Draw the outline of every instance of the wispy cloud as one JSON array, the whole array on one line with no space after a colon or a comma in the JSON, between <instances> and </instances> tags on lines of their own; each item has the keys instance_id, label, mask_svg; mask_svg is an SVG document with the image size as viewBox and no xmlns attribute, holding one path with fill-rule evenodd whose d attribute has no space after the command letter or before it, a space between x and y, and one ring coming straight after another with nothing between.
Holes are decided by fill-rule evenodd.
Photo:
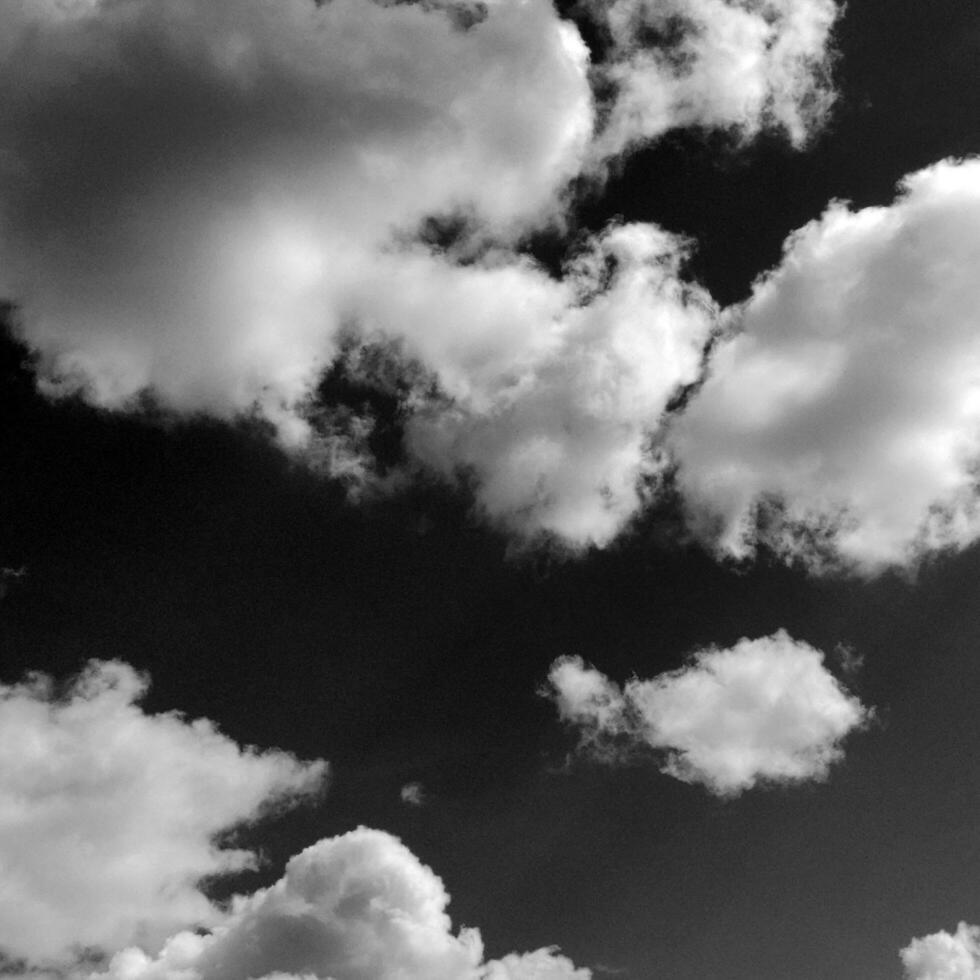
<instances>
[{"instance_id":1,"label":"wispy cloud","mask_svg":"<svg viewBox=\"0 0 980 980\"><path fill-rule=\"evenodd\" d=\"M282 878L270 887L236 899L227 921L207 935L185 932L172 936L156 958L135 947L121 951L94 980L173 980L190 975L205 980L237 980L242 977L314 977L335 980L589 980L590 971L575 968L567 958L548 948L485 962L479 930L467 927L454 934L446 908L449 898L441 880L395 837L380 831L363 828L316 843L291 859Z\"/></svg>"},{"instance_id":2,"label":"wispy cloud","mask_svg":"<svg viewBox=\"0 0 980 980\"><path fill-rule=\"evenodd\" d=\"M600 159L617 156L630 146L650 141L681 125L726 129L742 140L750 139L764 128L781 129L796 146L802 146L823 125L835 97L830 79L832 55L831 32L841 10L833 0L764 0L760 3L705 0L588 0L586 6L607 29L611 48L607 61L596 69L613 92L604 108L604 125L591 151Z\"/></svg>"}]
</instances>

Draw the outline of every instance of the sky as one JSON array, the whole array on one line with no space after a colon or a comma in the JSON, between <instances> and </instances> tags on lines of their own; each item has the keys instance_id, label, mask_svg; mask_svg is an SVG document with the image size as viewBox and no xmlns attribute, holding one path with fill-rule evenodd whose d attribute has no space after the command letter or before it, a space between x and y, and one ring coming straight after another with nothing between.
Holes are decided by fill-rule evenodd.
<instances>
[{"instance_id":1,"label":"sky","mask_svg":"<svg viewBox=\"0 0 980 980\"><path fill-rule=\"evenodd\" d=\"M978 980L980 583L980 9L964 0L574 0L325 0L4 0L0 23L0 972L17 980Z\"/></svg>"}]
</instances>

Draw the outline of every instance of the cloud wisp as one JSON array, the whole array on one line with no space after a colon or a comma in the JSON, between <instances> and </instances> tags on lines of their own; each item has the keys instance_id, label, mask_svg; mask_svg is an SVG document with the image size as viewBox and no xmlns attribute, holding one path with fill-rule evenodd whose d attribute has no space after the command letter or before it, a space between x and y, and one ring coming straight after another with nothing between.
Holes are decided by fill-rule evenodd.
<instances>
[{"instance_id":1,"label":"cloud wisp","mask_svg":"<svg viewBox=\"0 0 980 980\"><path fill-rule=\"evenodd\" d=\"M638 753L652 752L662 772L688 783L699 784L718 796L735 796L760 784L789 784L826 779L831 766L843 757L842 740L869 720L870 711L848 693L825 667L820 651L781 632L755 640L743 639L728 649L710 648L696 652L685 667L648 679L633 678L621 686L576 657L561 658L552 665L545 694L554 701L561 719L579 732L579 751L604 762L615 763L636 758Z\"/></svg>"},{"instance_id":2,"label":"cloud wisp","mask_svg":"<svg viewBox=\"0 0 980 980\"><path fill-rule=\"evenodd\" d=\"M408 392L399 408L406 423L404 479L423 469L451 480L466 475L484 517L524 540L547 534L573 547L606 544L636 516L665 461L649 449L673 394L699 377L701 353L718 311L705 291L682 278L688 243L651 223L615 227L578 243L560 275L551 274L521 251L521 240L536 229L563 227L572 182L628 148L679 126L734 128L748 138L764 126L782 127L797 144L820 122L835 5L828 0L752 4L739 0L673 0L667 7L626 0L591 7L609 40L606 62L595 64L577 29L545 0L495 0L491 4L385 4L362 0L84 0L17 3L0 8L0 291L19 305L18 332L40 355L41 383L50 394L76 392L99 406L125 411L147 393L167 411L229 418L252 413L271 423L280 442L349 481L370 481L376 468L366 446L371 416L331 417L312 405L318 379L335 358L344 332L392 345L423 366L439 398ZM424 232L432 220L458 229L449 246L437 246Z\"/></svg>"}]
</instances>

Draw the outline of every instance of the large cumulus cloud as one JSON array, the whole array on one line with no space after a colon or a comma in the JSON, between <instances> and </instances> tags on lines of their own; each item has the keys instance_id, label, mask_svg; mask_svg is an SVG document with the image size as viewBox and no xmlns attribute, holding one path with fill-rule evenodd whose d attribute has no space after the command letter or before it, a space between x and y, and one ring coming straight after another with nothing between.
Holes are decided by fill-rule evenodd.
<instances>
[{"instance_id":1,"label":"large cumulus cloud","mask_svg":"<svg viewBox=\"0 0 980 980\"><path fill-rule=\"evenodd\" d=\"M740 331L716 349L706 382L674 429L673 445L679 461L679 484L697 531L723 554L745 558L761 543L790 560L799 559L813 568L844 566L868 573L913 563L926 552L966 547L980 535L976 477L980 458L980 279L980 160L945 161L905 178L895 204L853 211L839 202L788 239L782 264L758 282L745 308L737 312Z\"/></svg>"},{"instance_id":2,"label":"large cumulus cloud","mask_svg":"<svg viewBox=\"0 0 980 980\"><path fill-rule=\"evenodd\" d=\"M148 715L138 705L148 682L125 663L93 661L60 697L51 679L39 674L20 684L0 686L0 864L4 886L0 890L0 953L42 964L61 960L76 947L115 949L136 940L153 947L180 927L218 922L222 915L199 888L202 879L254 866L255 854L219 843L217 837L232 828L319 791L326 775L325 762L302 762L284 752L243 749L205 720L189 721L175 713Z\"/></svg>"},{"instance_id":3,"label":"large cumulus cloud","mask_svg":"<svg viewBox=\"0 0 980 980\"><path fill-rule=\"evenodd\" d=\"M294 408L332 352L335 328L354 313L344 290L367 279L380 287L386 271L374 268L374 251L399 228L411 228L430 213L475 208L485 226L503 235L554 212L557 192L575 171L591 126L591 102L584 74L586 51L575 33L541 1L501 3L478 29L463 31L444 10L350 0L318 6L307 0L128 1L3 8L0 32L6 36L0 74L0 164L3 176L0 287L22 304L24 333L47 357L48 379L82 387L98 403L119 408L147 387L174 409L230 415L257 404L286 437L303 435Z\"/></svg>"},{"instance_id":4,"label":"large cumulus cloud","mask_svg":"<svg viewBox=\"0 0 980 980\"><path fill-rule=\"evenodd\" d=\"M449 898L441 880L395 837L380 831L363 828L316 843L291 859L282 878L271 887L237 899L225 923L207 935L185 932L171 938L156 958L135 947L121 951L95 980L240 980L247 977L313 977L328 980L588 980L591 971L575 968L568 959L546 948L485 963L480 932L470 927L454 934L446 908Z\"/></svg>"},{"instance_id":5,"label":"large cumulus cloud","mask_svg":"<svg viewBox=\"0 0 980 980\"><path fill-rule=\"evenodd\" d=\"M821 0L757 8L740 2L672 3L676 37L638 29L656 13L634 5L596 5L591 13L610 33L609 62L598 71L576 29L545 0L407 4L298 0L18 0L0 7L0 292L19 303L18 332L39 352L42 383L50 393L78 391L98 405L125 410L147 391L167 410L228 418L253 411L272 423L280 440L354 479L370 479L373 463L362 438L372 420L311 419L310 400L319 374L335 357L341 332L383 339L423 364L441 392L439 401L407 399L409 466L469 476L484 514L524 537L548 532L577 545L607 542L642 504L637 483L660 466L645 450L672 392L691 381L714 313L709 296L681 279L687 244L651 224L617 229L581 243L557 278L519 252L521 237L546 225L561 225L571 181L631 144L680 125L734 126L749 134L774 121L800 142L803 123L792 122L814 98L836 8ZM462 230L450 249L433 248L417 232L434 215ZM620 103L634 107L598 117L591 84L606 73ZM663 53L658 77L633 84L633 72L648 73L644 45ZM655 125L635 106L664 97Z\"/></svg>"},{"instance_id":6,"label":"large cumulus cloud","mask_svg":"<svg viewBox=\"0 0 980 980\"><path fill-rule=\"evenodd\" d=\"M710 648L696 652L685 667L648 679L633 678L621 686L577 658L561 658L552 665L547 693L554 701L561 718L580 732L580 749L608 763L630 758L640 749L654 750L663 771L685 782L700 784L719 796L734 796L761 783L795 783L826 778L831 765L842 758L841 740L868 720L869 711L843 688L823 664L823 654L781 630L769 637L741 640L729 649Z\"/></svg>"}]
</instances>

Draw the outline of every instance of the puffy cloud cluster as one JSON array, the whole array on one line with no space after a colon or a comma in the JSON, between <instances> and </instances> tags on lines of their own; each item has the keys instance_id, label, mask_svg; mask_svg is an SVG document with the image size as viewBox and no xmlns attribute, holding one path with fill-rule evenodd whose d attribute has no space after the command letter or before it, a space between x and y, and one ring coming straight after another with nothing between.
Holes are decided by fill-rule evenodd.
<instances>
[{"instance_id":1,"label":"puffy cloud cluster","mask_svg":"<svg viewBox=\"0 0 980 980\"><path fill-rule=\"evenodd\" d=\"M147 391L168 410L228 418L253 411L274 424L282 444L305 451L348 480L371 480L370 418L311 418L311 396L344 331L392 344L427 368L440 399L406 398L408 463L452 478L466 472L485 516L525 538L550 533L574 545L603 544L624 527L642 504L638 486L661 466L646 449L673 391L694 380L714 312L709 296L681 279L686 244L650 224L613 229L586 242L557 279L518 251L521 235L561 221L571 180L631 143L685 125L736 126L748 133L775 121L800 142L806 105L816 106L834 5L826 0L758 4L697 0L645 6L624 0L592 9L613 37L609 64L595 72L580 33L545 0L389 4L360 0L17 0L0 6L0 292L19 303L19 333L40 353L43 384L50 393L80 391L96 405L125 410ZM448 250L429 246L419 231L431 217L460 224L461 238ZM592 80L619 93L599 138Z\"/></svg>"},{"instance_id":2,"label":"puffy cloud cluster","mask_svg":"<svg viewBox=\"0 0 980 980\"><path fill-rule=\"evenodd\" d=\"M482 942L478 930L470 928L454 934L445 910L449 899L441 880L396 838L384 832L361 828L341 836L320 841L289 860L284 877L271 887L236 900L226 921L206 936L186 931L171 938L156 958L134 947L121 951L94 980L239 980L246 977L312 977L334 980L588 980L591 971L576 969L568 959L547 948L484 963Z\"/></svg>"},{"instance_id":3,"label":"puffy cloud cluster","mask_svg":"<svg viewBox=\"0 0 980 980\"><path fill-rule=\"evenodd\" d=\"M254 866L255 854L219 843L219 836L274 809L319 792L326 776L325 762L302 762L284 752L243 749L204 720L189 721L175 713L148 715L137 705L147 681L124 663L93 661L59 698L51 679L38 674L19 684L0 688L0 953L38 963L60 960L76 947L115 949L134 941L153 946L181 927L218 922L222 915L199 888L202 879Z\"/></svg>"},{"instance_id":4,"label":"puffy cloud cluster","mask_svg":"<svg viewBox=\"0 0 980 980\"><path fill-rule=\"evenodd\" d=\"M842 757L841 740L868 720L869 711L843 688L823 664L823 654L782 631L756 640L743 639L728 649L709 648L695 653L686 666L650 679L633 678L621 687L579 658L561 658L552 665L547 693L554 701L562 719L580 731L580 749L608 763L631 757L639 749L652 749L658 754L662 771L686 782L700 784L719 796L734 796L760 783L789 783L825 779L831 765Z\"/></svg>"},{"instance_id":5,"label":"puffy cloud cluster","mask_svg":"<svg viewBox=\"0 0 980 980\"><path fill-rule=\"evenodd\" d=\"M440 879L392 835L363 829L315 844L292 859L279 883L219 907L206 898L201 880L255 866L256 854L228 846L228 831L320 791L326 775L325 762L302 762L285 752L242 749L205 720L190 721L175 713L148 715L137 704L147 680L123 663L93 661L59 698L52 680L40 674L0 690L0 963L9 975L82 978L105 956L99 980L238 980L285 975L333 980L589 980L590 974L548 948L485 963L479 930L453 931L445 909L449 899Z\"/></svg>"},{"instance_id":6,"label":"puffy cloud cluster","mask_svg":"<svg viewBox=\"0 0 980 980\"><path fill-rule=\"evenodd\" d=\"M830 77L831 33L841 9L832 0L590 0L589 6L607 26L612 44L609 62L598 69L614 91L604 127L593 148L597 158L615 156L633 144L651 140L680 125L730 129L745 140L765 128L783 129L793 144L801 147L825 120L834 98Z\"/></svg>"},{"instance_id":7,"label":"puffy cloud cluster","mask_svg":"<svg viewBox=\"0 0 980 980\"><path fill-rule=\"evenodd\" d=\"M954 934L942 931L914 940L900 952L907 980L978 980L980 976L980 928L961 922Z\"/></svg>"},{"instance_id":8,"label":"puffy cloud cluster","mask_svg":"<svg viewBox=\"0 0 980 980\"><path fill-rule=\"evenodd\" d=\"M680 464L678 482L698 532L725 554L742 559L762 543L790 560L799 559L814 567L842 564L866 573L911 563L930 550L965 547L980 535L977 476L980 459L980 279L980 160L945 161L907 177L894 205L852 211L839 202L788 239L782 264L758 282L751 298L739 313L740 331L715 350L704 386L673 429L673 447Z\"/></svg>"}]
</instances>

